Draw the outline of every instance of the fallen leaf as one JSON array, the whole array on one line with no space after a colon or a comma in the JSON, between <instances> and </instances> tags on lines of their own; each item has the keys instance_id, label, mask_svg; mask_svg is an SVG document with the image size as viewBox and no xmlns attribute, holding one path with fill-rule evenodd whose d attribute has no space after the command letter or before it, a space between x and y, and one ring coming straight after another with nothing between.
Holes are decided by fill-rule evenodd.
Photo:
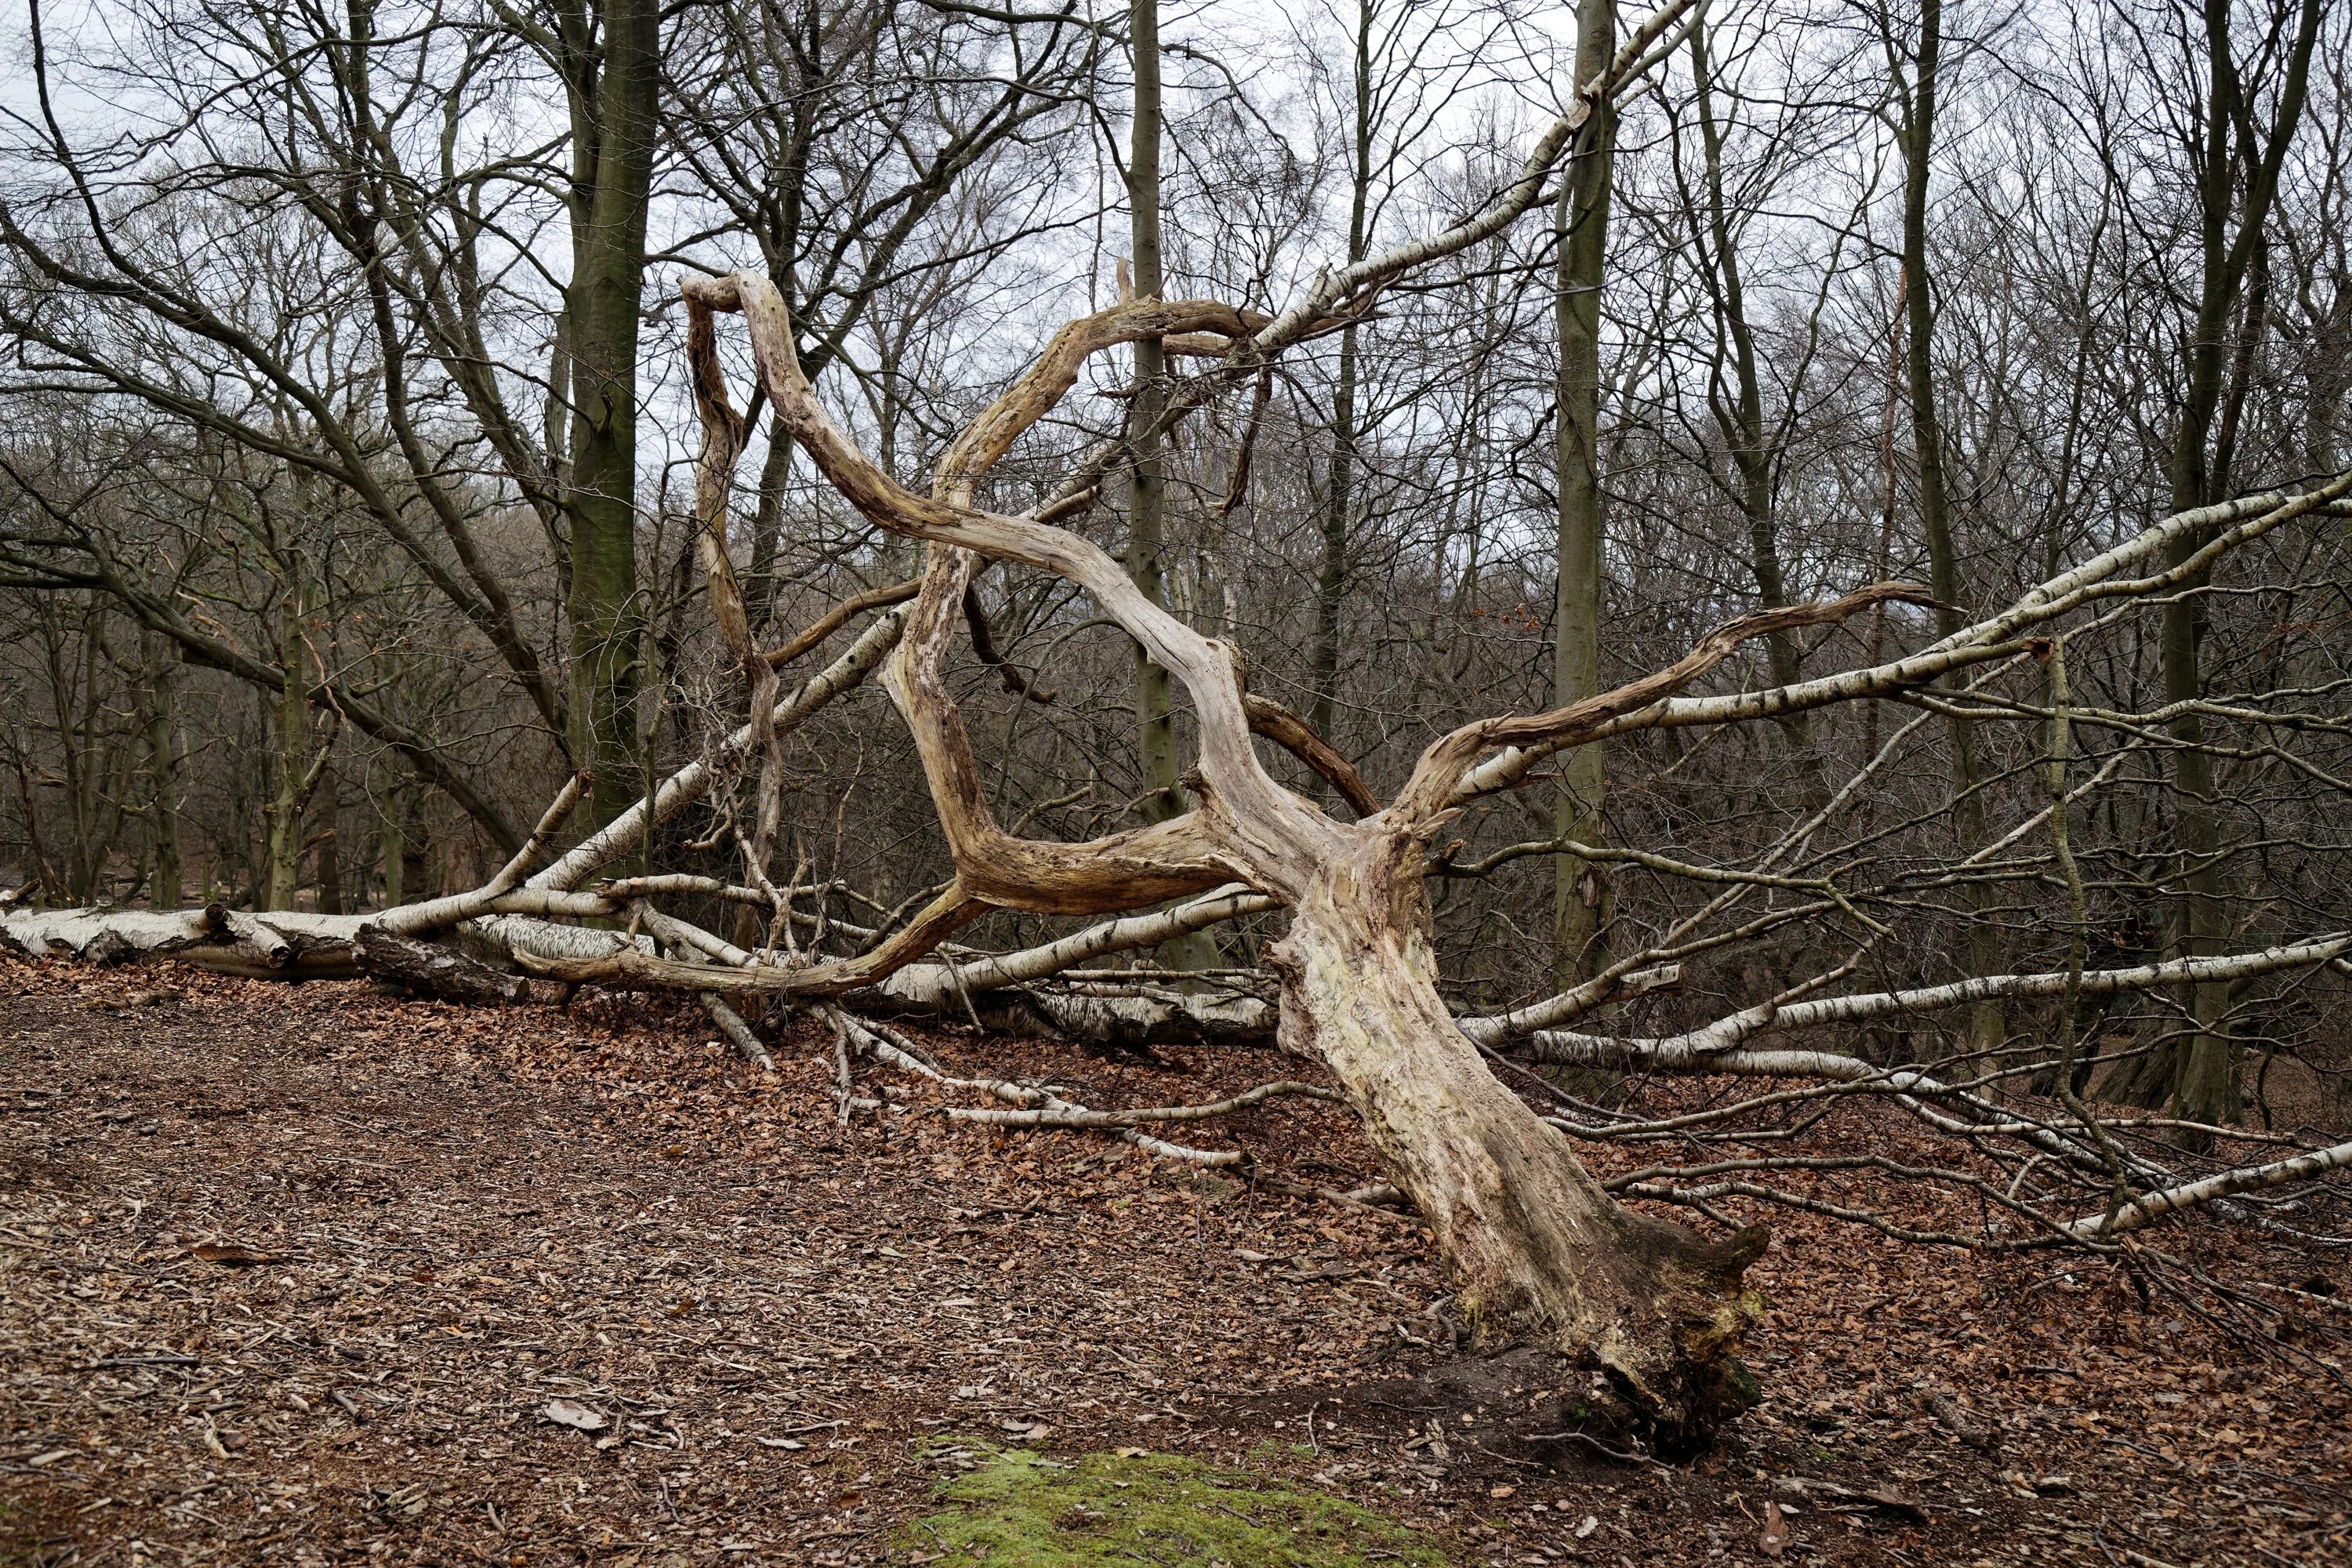
<instances>
[{"instance_id":1,"label":"fallen leaf","mask_svg":"<svg viewBox=\"0 0 2352 1568\"><path fill-rule=\"evenodd\" d=\"M1491 1499L1501 1500L1509 1498L1516 1494L1517 1487L1508 1484L1491 1487L1488 1494Z\"/></svg>"},{"instance_id":2,"label":"fallen leaf","mask_svg":"<svg viewBox=\"0 0 2352 1568\"><path fill-rule=\"evenodd\" d=\"M1600 1522L1596 1515L1588 1514L1580 1521L1572 1532L1574 1538L1580 1541L1589 1538L1599 1527Z\"/></svg>"},{"instance_id":3,"label":"fallen leaf","mask_svg":"<svg viewBox=\"0 0 2352 1568\"><path fill-rule=\"evenodd\" d=\"M604 1414L569 1399L558 1398L551 1401L540 1411L543 1417L551 1422L591 1433L604 1430L611 1423Z\"/></svg>"},{"instance_id":4,"label":"fallen leaf","mask_svg":"<svg viewBox=\"0 0 2352 1568\"><path fill-rule=\"evenodd\" d=\"M1764 1508L1764 1525L1759 1539L1759 1547L1765 1554L1777 1557L1781 1554L1788 1542L1789 1535L1782 1511L1777 1503L1768 1500Z\"/></svg>"}]
</instances>

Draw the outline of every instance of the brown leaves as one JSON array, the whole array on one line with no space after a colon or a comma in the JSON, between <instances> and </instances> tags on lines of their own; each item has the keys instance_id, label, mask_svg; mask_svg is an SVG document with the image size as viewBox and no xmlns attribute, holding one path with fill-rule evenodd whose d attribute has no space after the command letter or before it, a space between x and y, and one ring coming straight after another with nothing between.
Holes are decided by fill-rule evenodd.
<instances>
[{"instance_id":1,"label":"brown leaves","mask_svg":"<svg viewBox=\"0 0 2352 1568\"><path fill-rule=\"evenodd\" d=\"M1777 1503L1768 1500L1764 1507L1764 1522L1758 1542L1759 1548L1767 1555L1776 1557L1781 1555L1789 1542L1789 1532L1782 1511Z\"/></svg>"},{"instance_id":2,"label":"brown leaves","mask_svg":"<svg viewBox=\"0 0 2352 1568\"><path fill-rule=\"evenodd\" d=\"M2155 1559L2212 1562L2251 1531L2288 1561L2339 1560L2344 1539L2314 1500L2344 1483L2341 1417L2321 1388L2055 1276L2049 1261L1970 1261L1875 1245L1807 1215L1765 1264L1777 1317L1755 1345L1770 1397L1735 1431L1783 1505L1770 1520L1743 1463L1627 1473L1583 1443L1557 1477L1503 1464L1447 1411L1451 1465L1431 1483L1423 1415L1355 1398L1363 1379L1420 1371L1448 1342L1425 1254L1382 1222L1314 1206L1158 1191L1145 1163L1088 1139L959 1131L915 1115L837 1129L815 1031L777 1030L780 1082L731 1087L698 1008L588 997L566 1016L389 1001L339 984L288 989L200 976L184 983L199 1001L237 998L234 1030L203 1025L218 1008L92 1017L56 979L40 978L25 1016L71 1028L72 1050L26 1058L58 1112L7 1126L60 1185L11 1190L0 1219L0 1260L19 1260L1 1317L0 1458L60 1513L115 1497L70 1528L196 1552L244 1531L386 1543L397 1561L429 1523L436 1560L495 1561L627 1539L648 1568L722 1535L767 1540L780 1562L822 1562L810 1543L877 1530L926 1510L931 1476L899 1447L908 1436L975 1434L1068 1452L1218 1454L1333 1488L1386 1512L1424 1507L1590 1563L1728 1561L1970 1561L2032 1524L2171 1509L2135 1539ZM1188 1052L1183 1070L960 1033L923 1040L955 1068L1087 1086L1108 1104L1192 1102L1258 1080L1246 1053ZM1370 1171L1356 1134L1327 1105L1261 1107L1263 1145ZM2001 1461L1969 1449L1916 1395L1929 1375L2016 1457ZM65 1147L109 1104L152 1106L154 1137ZM84 1475L135 1452L159 1499L192 1488L197 1514ZM376 1504L349 1483L361 1469L383 1483L430 1486L429 1516ZM2272 1276L2308 1283L2315 1263L2282 1251ZM2209 1506L2216 1483L2260 1500L2241 1512ZM2120 1313L2112 1353L2084 1331ZM69 1429L53 1412L94 1394ZM601 1426L551 1417L559 1399Z\"/></svg>"},{"instance_id":3,"label":"brown leaves","mask_svg":"<svg viewBox=\"0 0 2352 1568\"><path fill-rule=\"evenodd\" d=\"M286 1255L268 1254L238 1243L227 1242L205 1242L188 1248L188 1255L199 1261L236 1268L288 1262Z\"/></svg>"},{"instance_id":4,"label":"brown leaves","mask_svg":"<svg viewBox=\"0 0 2352 1568\"><path fill-rule=\"evenodd\" d=\"M82 1010L95 1012L114 1012L157 1006L186 999L186 992L175 985L132 990L119 996L101 996L81 1003Z\"/></svg>"},{"instance_id":5,"label":"brown leaves","mask_svg":"<svg viewBox=\"0 0 2352 1568\"><path fill-rule=\"evenodd\" d=\"M1835 1510L1849 1511L1880 1510L1890 1516L1923 1523L1929 1518L1927 1505L1901 1490L1885 1486L1853 1486L1812 1477L1788 1476L1779 1479L1778 1487L1815 1505Z\"/></svg>"}]
</instances>

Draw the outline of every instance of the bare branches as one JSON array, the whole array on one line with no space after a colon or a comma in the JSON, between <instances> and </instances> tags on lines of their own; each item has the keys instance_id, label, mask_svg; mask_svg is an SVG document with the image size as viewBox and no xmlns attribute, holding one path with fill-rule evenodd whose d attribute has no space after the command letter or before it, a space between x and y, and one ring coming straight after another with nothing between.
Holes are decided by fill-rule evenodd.
<instances>
[{"instance_id":1,"label":"bare branches","mask_svg":"<svg viewBox=\"0 0 2352 1568\"><path fill-rule=\"evenodd\" d=\"M1762 1035L1958 1008L1990 998L2055 997L2064 994L2074 977L2071 971L1975 977L1941 985L1759 1005L1683 1035L1643 1041L1540 1030L1529 1035L1541 1059L1588 1065L1636 1067L1673 1071L1739 1071L1737 1067L1717 1065L1747 1041ZM2107 995L2203 982L2242 979L2326 963L2352 951L2352 933L2223 957L2171 960L2127 968L2081 972L2076 988L2082 995ZM1873 1069L1853 1057L1824 1053L1823 1071L1865 1077ZM1766 1069L1771 1076L1804 1076L1785 1063Z\"/></svg>"},{"instance_id":2,"label":"bare branches","mask_svg":"<svg viewBox=\"0 0 2352 1568\"><path fill-rule=\"evenodd\" d=\"M667 822L713 787L726 765L745 754L753 738L748 724L719 742L713 756L695 761L661 782L649 804L643 799L529 880L528 887L558 891L575 888L602 868L635 850L649 826ZM836 697L862 683L896 647L905 626L902 614L881 616L843 655L780 705L773 720L773 732L780 736L808 720Z\"/></svg>"},{"instance_id":3,"label":"bare branches","mask_svg":"<svg viewBox=\"0 0 2352 1568\"><path fill-rule=\"evenodd\" d=\"M2116 1233L2138 1228L2160 1217L2245 1193L2264 1190L2314 1178L2339 1169L2352 1168L2352 1143L2341 1143L2263 1165L2228 1171L2163 1191L2134 1195L2119 1209L2083 1217L2063 1227L2067 1237L2078 1240L2099 1240Z\"/></svg>"},{"instance_id":4,"label":"bare branches","mask_svg":"<svg viewBox=\"0 0 2352 1568\"><path fill-rule=\"evenodd\" d=\"M1252 732L1268 738L1293 754L1332 785L1359 816L1370 816L1381 809L1380 804L1352 763L1336 750L1303 719L1270 699L1244 691L1244 702Z\"/></svg>"},{"instance_id":5,"label":"bare branches","mask_svg":"<svg viewBox=\"0 0 2352 1568\"><path fill-rule=\"evenodd\" d=\"M1658 705L1722 663L1748 641L1796 627L1841 621L1863 610L1890 603L1930 604L1925 590L1910 584L1883 583L1859 589L1832 602L1789 606L1743 616L1712 631L1678 661L1636 681L1565 707L1532 716L1485 720L1460 728L1425 750L1394 809L1410 818L1427 817L1445 809L1466 786L1463 777L1481 752L1498 747L1519 747L1518 756L1536 752L1547 755L1611 732L1621 720Z\"/></svg>"},{"instance_id":6,"label":"bare branches","mask_svg":"<svg viewBox=\"0 0 2352 1568\"><path fill-rule=\"evenodd\" d=\"M913 597L920 585L919 579L909 579L858 593L836 604L821 617L784 643L761 656L772 667L781 668L814 648L859 615L900 604Z\"/></svg>"},{"instance_id":7,"label":"bare branches","mask_svg":"<svg viewBox=\"0 0 2352 1568\"><path fill-rule=\"evenodd\" d=\"M492 910L499 900L520 884L569 818L591 781L591 773L583 770L574 773L552 800L525 843L488 882L468 892L385 911L374 923L387 934L410 938L445 928Z\"/></svg>"},{"instance_id":8,"label":"bare branches","mask_svg":"<svg viewBox=\"0 0 2352 1568\"><path fill-rule=\"evenodd\" d=\"M1715 724L1773 717L1919 688L1951 672L2025 652L2024 633L2085 605L2109 598L2145 598L2179 587L2229 552L2306 515L2326 511L2352 492L2352 468L2299 493L2276 490L2174 515L2074 569L2051 578L1995 616L1961 628L1914 655L1833 676L1727 697L1667 699L1652 707L1620 710L1580 739L1591 740L1652 727ZM1459 794L1466 799L1520 783L1533 765L1573 742L1545 736L1502 752L1464 775ZM2183 540L2206 539L2189 558L2162 571L2132 579L2116 574Z\"/></svg>"},{"instance_id":9,"label":"bare branches","mask_svg":"<svg viewBox=\"0 0 2352 1568\"><path fill-rule=\"evenodd\" d=\"M966 1079L945 1073L894 1032L837 1008L827 1009L837 1031L887 1063L916 1073L943 1089L975 1090L1008 1103L1016 1110L946 1105L937 1112L950 1121L1021 1129L1061 1129L1106 1132L1152 1155L1204 1167L1244 1164L1247 1157L1238 1151L1208 1151L1169 1142L1141 1131L1146 1125L1208 1120L1286 1095L1336 1100L1330 1089L1292 1080L1269 1083L1210 1104L1109 1112L1091 1110L1048 1088L998 1079Z\"/></svg>"}]
</instances>

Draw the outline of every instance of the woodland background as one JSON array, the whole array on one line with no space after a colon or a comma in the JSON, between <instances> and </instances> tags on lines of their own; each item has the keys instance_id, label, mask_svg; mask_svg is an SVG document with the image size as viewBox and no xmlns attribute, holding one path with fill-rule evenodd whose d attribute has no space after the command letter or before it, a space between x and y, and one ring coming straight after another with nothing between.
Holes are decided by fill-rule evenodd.
<instances>
[{"instance_id":1,"label":"woodland background","mask_svg":"<svg viewBox=\"0 0 2352 1568\"><path fill-rule=\"evenodd\" d=\"M0 143L0 858L39 900L357 910L479 884L574 766L594 763L603 816L739 722L740 682L696 571L677 279L742 265L778 281L820 393L886 468L912 484L1060 321L1118 300L1132 249L1128 16L1068 6L838 3L278 5L149 0L35 14ZM1947 601L1770 639L1728 681L1765 684L1890 658L2169 513L2342 466L2352 353L2345 8L2290 3L2008 5L1768 0L1713 10L1628 94L1549 211L1381 296L1375 317L1311 342L1171 437L1160 571L1168 604L1247 652L1253 685L1310 721L1385 795L1444 729L1656 668L1728 616L1905 576ZM1957 705L1922 694L1701 732L1666 729L1575 752L1559 786L1466 816L1434 896L1449 996L1491 1013L1633 953L1681 959L1681 986L1621 1005L1643 1028L1696 1025L1832 968L1876 990L2063 966L2074 921L2045 836L2011 833L2048 803L2046 695L2029 668ZM2347 580L2339 528L2273 533L2187 592L2124 610L2074 639L2075 836L2092 968L2275 944L2346 928ZM1372 1L1298 13L1213 5L1165 15L1164 293L1278 310L1316 265L1444 226L1513 176L1526 136L1565 100L1577 19L1561 7ZM1146 820L1175 783L1139 741L1134 645L1062 582L995 573L977 591L988 642L955 677L1004 824L1072 840ZM2292 1116L2332 1120L2345 1063L2336 965L2084 1004L2109 1095L2220 1121L2292 1086ZM902 913L949 873L919 766L884 694L866 685L791 733L780 864L852 919ZM917 566L759 425L736 504L737 565L764 647ZM990 480L995 505L1031 505L1121 421L1138 388L1116 354ZM1846 1043L1878 1060L2046 1040L2050 1003L1919 1013ZM643 865L727 874L726 801L645 850ZM1263 933L1246 921L1161 958L1191 971L1253 967ZM1125 550L1133 504L1122 478L1076 525ZM1691 932L1727 868L1769 865L1732 914ZM2231 1072L2179 1099L2191 1039L2225 1041ZM1066 925L998 913L975 940L1032 943Z\"/></svg>"}]
</instances>

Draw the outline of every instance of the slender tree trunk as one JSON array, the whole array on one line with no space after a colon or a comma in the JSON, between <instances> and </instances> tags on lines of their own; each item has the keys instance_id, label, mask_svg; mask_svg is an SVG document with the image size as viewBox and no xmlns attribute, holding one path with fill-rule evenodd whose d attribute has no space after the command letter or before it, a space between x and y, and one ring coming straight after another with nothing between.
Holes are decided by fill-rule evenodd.
<instances>
[{"instance_id":1,"label":"slender tree trunk","mask_svg":"<svg viewBox=\"0 0 2352 1568\"><path fill-rule=\"evenodd\" d=\"M183 900L179 756L174 736L177 650L164 638L152 635L144 639L149 670L145 740L153 858L149 900L152 909L177 910Z\"/></svg>"},{"instance_id":2,"label":"slender tree trunk","mask_svg":"<svg viewBox=\"0 0 2352 1568\"><path fill-rule=\"evenodd\" d=\"M1163 288L1160 212L1161 116L1157 0L1134 0L1129 19L1135 89L1129 163L1132 289L1136 299L1158 299ZM1137 384L1130 414L1135 432L1127 564L1130 576L1153 604L1164 605L1165 475L1162 442L1155 427L1165 407L1165 357L1160 342L1147 338L1135 343ZM1152 823L1170 819L1183 810L1173 729L1171 675L1138 649L1136 692L1145 817Z\"/></svg>"},{"instance_id":3,"label":"slender tree trunk","mask_svg":"<svg viewBox=\"0 0 2352 1568\"><path fill-rule=\"evenodd\" d=\"M1556 216L1558 370L1556 441L1558 512L1555 703L1563 707L1600 690L1598 644L1602 602L1603 501L1600 469L1601 307L1613 162L1614 109L1605 102L1583 127L1563 184ZM1564 988L1591 974L1601 956L1608 892L1600 867L1571 853L1559 857L1555 898L1555 982ZM1605 760L1601 742L1574 748L1566 754L1556 813L1556 830L1564 838L1596 845L1603 836ZM1588 82L1606 68L1616 48L1613 0L1580 0L1576 81Z\"/></svg>"},{"instance_id":4,"label":"slender tree trunk","mask_svg":"<svg viewBox=\"0 0 2352 1568\"><path fill-rule=\"evenodd\" d=\"M323 791L325 826L315 836L313 870L317 890L316 908L320 913L340 915L346 912L339 833L340 820L339 787L330 752L320 758L310 795L314 800Z\"/></svg>"},{"instance_id":5,"label":"slender tree trunk","mask_svg":"<svg viewBox=\"0 0 2352 1568\"><path fill-rule=\"evenodd\" d=\"M572 277L566 298L572 424L565 507L570 524L572 753L595 771L591 816L600 825L633 803L639 786L636 697L644 615L636 583L635 422L641 279L656 122L659 56L659 8L654 0L604 0L600 45L573 83L575 183Z\"/></svg>"},{"instance_id":6,"label":"slender tree trunk","mask_svg":"<svg viewBox=\"0 0 2352 1568\"><path fill-rule=\"evenodd\" d=\"M379 847L383 892L382 908L394 909L404 901L405 879L405 858L409 852L405 821L405 792L403 781L395 772L388 772L387 782L379 801Z\"/></svg>"},{"instance_id":7,"label":"slender tree trunk","mask_svg":"<svg viewBox=\"0 0 2352 1568\"><path fill-rule=\"evenodd\" d=\"M277 742L272 795L265 810L268 824L265 860L256 905L263 910L292 910L298 887L309 735L305 649L301 625L304 609L301 578L298 570L290 570L282 594L278 618L278 660L282 678L276 718Z\"/></svg>"},{"instance_id":8,"label":"slender tree trunk","mask_svg":"<svg viewBox=\"0 0 2352 1568\"><path fill-rule=\"evenodd\" d=\"M1159 299L1163 289L1160 229L1161 99L1157 0L1133 0L1129 21L1135 86L1129 166L1133 293L1137 299ZM1159 338L1136 342L1136 392L1130 406L1135 437L1127 569L1135 584L1154 605L1166 605L1164 568L1166 489L1163 442L1154 429L1165 408L1165 354ZM1136 657L1136 703L1144 817L1158 824L1185 811L1173 718L1172 677L1139 647ZM1191 969L1213 966L1218 959L1214 937L1201 931L1167 943L1160 955L1173 968Z\"/></svg>"},{"instance_id":9,"label":"slender tree trunk","mask_svg":"<svg viewBox=\"0 0 2352 1568\"><path fill-rule=\"evenodd\" d=\"M791 469L792 445L781 420L770 420L769 445L761 470L754 521L752 549L746 593L749 624L755 634L762 631L772 613L776 590L775 563L782 543L784 489Z\"/></svg>"},{"instance_id":10,"label":"slender tree trunk","mask_svg":"<svg viewBox=\"0 0 2352 1568\"><path fill-rule=\"evenodd\" d=\"M1713 390L1709 396L1736 471L1738 500L1749 534L1750 563L1763 608L1783 608L1790 603L1778 538L1770 440L1764 414L1761 377L1751 324L1746 315L1744 284L1724 188L1721 131L1714 116L1711 67L1704 26L1695 22L1690 33L1696 108L1701 136L1713 268L1708 277L1724 330L1718 346L1727 339L1734 399L1727 408ZM1809 797L1819 794L1820 766L1811 748L1810 717L1797 712L1782 718L1781 726L1806 779ZM1800 676L1795 636L1783 630L1766 637L1768 662L1775 684L1793 685Z\"/></svg>"},{"instance_id":11,"label":"slender tree trunk","mask_svg":"<svg viewBox=\"0 0 2352 1568\"><path fill-rule=\"evenodd\" d=\"M1939 82L1941 0L1924 0L1912 88L1904 116L1903 271L1909 405L1918 477L1920 510L1939 636L1949 636L1964 624L1961 582L1952 526L1933 369L1934 303L1927 250L1927 216ZM1955 718L1948 725L1956 834L1963 855L1984 838L1985 818L1975 734L1969 721ZM1990 889L1972 885L1966 901L1966 968L1970 976L2001 973L2005 943L1992 921ZM1995 1051L2005 1037L2005 1018L1999 1002L1987 1001L1969 1011L1969 1045L1972 1051ZM1955 674L1946 683L1958 686L1964 679Z\"/></svg>"},{"instance_id":12,"label":"slender tree trunk","mask_svg":"<svg viewBox=\"0 0 2352 1568\"><path fill-rule=\"evenodd\" d=\"M1332 421L1332 444L1322 530L1322 557L1318 584L1315 638L1312 658L1310 726L1328 741L1334 733L1343 610L1348 584L1360 438L1357 406L1360 364L1359 328L1352 322L1342 330ZM1348 263L1359 262L1365 254L1372 153L1371 31L1375 21L1373 0L1360 0L1357 15ZM1328 800L1333 792L1318 781L1317 797Z\"/></svg>"},{"instance_id":13,"label":"slender tree trunk","mask_svg":"<svg viewBox=\"0 0 2352 1568\"><path fill-rule=\"evenodd\" d=\"M2171 494L2176 509L2216 500L2222 484L2210 455L2230 356L2230 327L2258 258L2284 156L2302 115L2320 0L2305 0L2288 56L2275 120L2256 145L2234 57L2229 7L2214 0L2204 7L2209 80L2199 167L2201 277L2198 309L2188 347L2184 395L2171 462ZM2202 714L2184 709L2169 723L2176 795L2175 837L2181 890L2175 921L2180 954L2196 958L2220 952L2228 930L2221 868L2222 837ZM2236 1121L2241 1110L2235 1050L2220 1027L2229 1002L2226 983L2190 984L2184 998L2194 1026L2175 1050L2168 1090L2175 1116L2208 1124ZM2206 608L2200 589L2210 580L2202 572L2165 605L2161 637L2164 690L2168 706L2203 697L2200 650ZM2187 535L2168 549L2168 564L2179 566L2207 542ZM2184 1141L2201 1146L2210 1135L2188 1133Z\"/></svg>"}]
</instances>

